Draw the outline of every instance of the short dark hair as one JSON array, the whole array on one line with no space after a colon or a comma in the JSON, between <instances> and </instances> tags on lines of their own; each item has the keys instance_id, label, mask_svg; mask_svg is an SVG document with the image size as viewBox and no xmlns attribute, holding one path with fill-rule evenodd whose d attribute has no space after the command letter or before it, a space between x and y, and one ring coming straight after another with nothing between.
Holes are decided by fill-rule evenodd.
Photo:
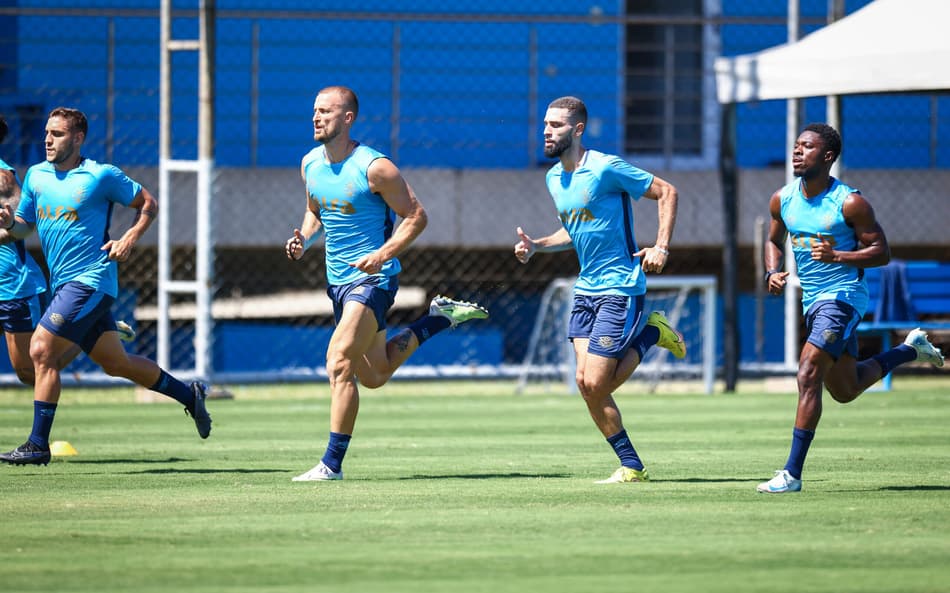
<instances>
[{"instance_id":1,"label":"short dark hair","mask_svg":"<svg viewBox=\"0 0 950 593\"><path fill-rule=\"evenodd\" d=\"M9 129L6 121L3 115L0 115L0 142L4 141L7 135Z\"/></svg>"},{"instance_id":2,"label":"short dark hair","mask_svg":"<svg viewBox=\"0 0 950 593\"><path fill-rule=\"evenodd\" d=\"M568 116L572 123L586 123L588 115L586 106L582 100L576 97L570 96L565 96L554 100L549 104L548 108L562 108L568 110Z\"/></svg>"},{"instance_id":3,"label":"short dark hair","mask_svg":"<svg viewBox=\"0 0 950 593\"><path fill-rule=\"evenodd\" d=\"M840 156L842 148L842 141L839 132L833 127L824 123L811 123L804 128L803 132L808 131L816 133L822 140L823 146L825 150L833 152L835 161Z\"/></svg>"},{"instance_id":4,"label":"short dark hair","mask_svg":"<svg viewBox=\"0 0 950 593\"><path fill-rule=\"evenodd\" d=\"M327 92L336 92L341 96L345 110L352 111L354 114L354 118L358 116L359 106L359 102L355 92L348 87L340 85L325 87L317 94L321 94Z\"/></svg>"},{"instance_id":5,"label":"short dark hair","mask_svg":"<svg viewBox=\"0 0 950 593\"><path fill-rule=\"evenodd\" d=\"M57 107L50 112L48 118L61 117L67 121L71 131L78 131L82 132L84 136L88 136L88 124L87 119L84 113L78 109L63 107Z\"/></svg>"}]
</instances>

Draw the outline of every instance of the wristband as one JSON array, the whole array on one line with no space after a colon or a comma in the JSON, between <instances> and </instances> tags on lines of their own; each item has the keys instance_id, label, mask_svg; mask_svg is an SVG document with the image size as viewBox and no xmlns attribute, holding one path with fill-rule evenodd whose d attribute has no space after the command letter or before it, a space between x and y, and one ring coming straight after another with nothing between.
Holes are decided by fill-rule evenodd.
<instances>
[{"instance_id":1,"label":"wristband","mask_svg":"<svg viewBox=\"0 0 950 593\"><path fill-rule=\"evenodd\" d=\"M768 282L770 278L771 275L781 272L781 270L780 269L777 269L773 270L767 270L764 275L765 281Z\"/></svg>"},{"instance_id":2,"label":"wristband","mask_svg":"<svg viewBox=\"0 0 950 593\"><path fill-rule=\"evenodd\" d=\"M662 247L656 246L652 248L658 251L664 255L668 257L669 253L668 249Z\"/></svg>"},{"instance_id":3,"label":"wristband","mask_svg":"<svg viewBox=\"0 0 950 593\"><path fill-rule=\"evenodd\" d=\"M312 233L310 237L306 238L303 244L304 251L310 247L319 240L323 233L322 227L318 230L316 232Z\"/></svg>"}]
</instances>

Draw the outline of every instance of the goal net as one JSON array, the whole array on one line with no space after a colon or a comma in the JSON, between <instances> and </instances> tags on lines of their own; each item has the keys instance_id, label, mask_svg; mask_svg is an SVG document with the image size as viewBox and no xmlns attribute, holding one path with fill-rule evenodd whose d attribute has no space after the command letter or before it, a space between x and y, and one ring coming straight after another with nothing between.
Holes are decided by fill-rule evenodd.
<instances>
[{"instance_id":1,"label":"goal net","mask_svg":"<svg viewBox=\"0 0 950 593\"><path fill-rule=\"evenodd\" d=\"M644 307L644 321L649 313L656 310L664 311L671 324L684 335L688 350L685 359L676 359L667 349L651 348L628 382L635 381L645 385L651 393L663 382L697 382L706 393L712 393L716 366L716 319L715 308L717 285L715 276L670 276L649 278ZM519 394L532 384L548 387L562 385L570 392L577 391L574 380L575 362L573 346L567 338L569 318L572 306L574 278L560 278L551 282L545 290L519 374L518 389Z\"/></svg>"}]
</instances>

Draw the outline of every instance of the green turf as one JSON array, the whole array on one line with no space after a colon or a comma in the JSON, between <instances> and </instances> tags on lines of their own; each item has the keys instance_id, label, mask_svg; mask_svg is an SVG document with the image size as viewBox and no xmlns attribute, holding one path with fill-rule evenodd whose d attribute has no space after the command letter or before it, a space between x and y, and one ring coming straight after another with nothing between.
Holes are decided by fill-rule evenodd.
<instances>
[{"instance_id":1,"label":"green turf","mask_svg":"<svg viewBox=\"0 0 950 593\"><path fill-rule=\"evenodd\" d=\"M514 397L510 383L398 383L364 394L358 428L345 464L345 482L293 483L290 478L317 463L326 441L328 400L326 385L235 388L235 400L210 402L215 432L202 442L178 405L134 403L131 390L66 390L52 438L71 441L81 455L43 467L0 467L0 553L0 592L56 591L411 592L656 591L667 592L936 592L950 589L950 395L947 380L920 383L901 378L894 393L869 393L845 407L826 399L825 414L806 466L805 491L794 496L757 495L755 485L785 463L796 396L751 390L733 395L638 395L629 390L618 396L628 428L655 481L648 484L594 485L614 469L616 458L594 428L580 399L551 392ZM11 447L23 442L33 417L29 391L0 391L0 446Z\"/></svg>"}]
</instances>

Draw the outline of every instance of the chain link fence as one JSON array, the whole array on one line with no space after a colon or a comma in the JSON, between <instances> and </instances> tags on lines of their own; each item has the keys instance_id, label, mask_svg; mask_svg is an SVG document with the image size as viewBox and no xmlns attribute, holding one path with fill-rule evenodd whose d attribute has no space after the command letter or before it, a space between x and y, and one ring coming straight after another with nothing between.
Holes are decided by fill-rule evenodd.
<instances>
[{"instance_id":1,"label":"chain link fence","mask_svg":"<svg viewBox=\"0 0 950 593\"><path fill-rule=\"evenodd\" d=\"M420 316L436 293L479 302L491 309L490 319L462 326L419 350L402 376L453 373L457 376L515 375L527 348L544 289L555 279L575 275L578 267L573 252L540 255L523 267L512 256L516 225L537 236L555 231L560 223L545 187L541 122L549 100L569 93L584 98L591 114L585 145L624 156L678 186L681 202L667 275L722 275L722 221L718 170L718 114L711 65L715 56L745 53L785 42L784 2L757 3L753 14L745 3L665 2L483 2L462 12L423 0L402 3L354 2L315 12L307 2L217 2L215 122L213 368L219 378L308 381L320 376L332 324L320 249L295 264L285 258L282 245L302 219L306 200L299 172L300 159L312 146L311 111L316 90L335 83L354 87L362 104L353 137L392 156L428 211L429 227L402 259L401 297L389 321L396 328ZM81 108L90 119L86 156L118 165L158 195L159 12L152 2L88 2L76 9L64 2L38 1L0 8L0 109L12 127L0 156L21 171L41 159L46 113L60 104ZM950 212L950 99L944 93L843 98L844 178L869 196L890 238L895 256L909 259L950 259L944 228ZM766 300L757 315L755 244L763 239L756 219L767 216L767 197L784 182L785 102L740 105L739 125L742 360L781 361L782 339L760 338L782 332L780 300ZM157 235L153 227L121 271L118 314L139 331L131 350L155 358ZM172 159L197 158L197 55L174 55L172 62ZM173 278L189 281L195 272L195 180L176 172L162 216L171 216ZM181 296L172 303L172 369L194 369L194 298ZM197 2L174 3L173 32L178 39L197 36ZM638 241L651 245L658 225L655 204L643 199L634 207ZM802 2L804 33L825 23L825 1ZM804 120L823 120L824 100L804 100ZM95 367L80 358L69 368L80 381ZM132 212L116 212L113 233L128 227ZM851 12L867 2L847 3Z\"/></svg>"}]
</instances>

